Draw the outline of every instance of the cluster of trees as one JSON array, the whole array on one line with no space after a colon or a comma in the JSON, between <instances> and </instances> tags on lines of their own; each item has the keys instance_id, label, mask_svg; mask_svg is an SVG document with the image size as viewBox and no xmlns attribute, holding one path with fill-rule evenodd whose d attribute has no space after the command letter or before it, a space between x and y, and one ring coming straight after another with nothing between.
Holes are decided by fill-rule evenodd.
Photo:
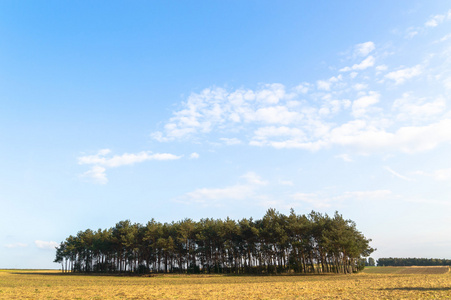
<instances>
[{"instance_id":1,"label":"cluster of trees","mask_svg":"<svg viewBox=\"0 0 451 300\"><path fill-rule=\"evenodd\" d=\"M365 266L376 266L376 261L371 257L367 258L369 259L364 259L364 262Z\"/></svg>"},{"instance_id":2,"label":"cluster of trees","mask_svg":"<svg viewBox=\"0 0 451 300\"><path fill-rule=\"evenodd\" d=\"M364 268L362 258L368 256L375 250L369 246L370 240L357 230L354 221L344 219L337 211L333 217L312 211L309 215L296 215L293 209L287 217L273 209L269 209L261 220L245 219L237 221L230 219L202 219L198 222L188 219L176 222L162 224L153 219L145 225L132 223L128 220L119 222L113 228L95 231L88 229L68 238L57 247L55 262L61 263L63 272L129 272L144 273L153 272L262 274L288 272L311 273L322 273L326 272L345 273L355 272Z\"/></svg>"},{"instance_id":3,"label":"cluster of trees","mask_svg":"<svg viewBox=\"0 0 451 300\"><path fill-rule=\"evenodd\" d=\"M379 258L377 261L377 265L380 266L450 266L451 264L451 260L449 259L445 259L423 258L393 258L389 257L391 258Z\"/></svg>"}]
</instances>

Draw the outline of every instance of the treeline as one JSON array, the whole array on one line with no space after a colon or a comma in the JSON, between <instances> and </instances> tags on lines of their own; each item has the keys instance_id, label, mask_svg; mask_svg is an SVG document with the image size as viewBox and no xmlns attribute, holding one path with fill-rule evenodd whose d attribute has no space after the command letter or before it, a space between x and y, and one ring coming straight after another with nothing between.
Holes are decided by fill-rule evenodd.
<instances>
[{"instance_id":1,"label":"treeline","mask_svg":"<svg viewBox=\"0 0 451 300\"><path fill-rule=\"evenodd\" d=\"M451 260L449 259L445 259L423 258L393 258L389 257L391 258L379 258L377 261L377 265L380 266L450 266L451 264Z\"/></svg>"},{"instance_id":2,"label":"treeline","mask_svg":"<svg viewBox=\"0 0 451 300\"><path fill-rule=\"evenodd\" d=\"M371 257L367 258L369 259L363 259L364 261L365 266L376 266L376 261Z\"/></svg>"},{"instance_id":3,"label":"treeline","mask_svg":"<svg viewBox=\"0 0 451 300\"><path fill-rule=\"evenodd\" d=\"M110 229L87 230L78 232L75 236L70 236L56 248L56 257L54 262L61 263L63 272L123 272L146 273L150 272L263 274L289 272L306 273L350 273L363 269L364 265L362 258L370 255L375 250L369 246L370 240L357 230L354 221L346 220L336 212L333 217L312 211L309 215L296 215L293 211L287 216L270 208L261 220L245 219L237 221L230 219L201 219L198 223L188 218L182 221L162 224L153 219L145 225L132 223L128 220L120 222Z\"/></svg>"}]
</instances>

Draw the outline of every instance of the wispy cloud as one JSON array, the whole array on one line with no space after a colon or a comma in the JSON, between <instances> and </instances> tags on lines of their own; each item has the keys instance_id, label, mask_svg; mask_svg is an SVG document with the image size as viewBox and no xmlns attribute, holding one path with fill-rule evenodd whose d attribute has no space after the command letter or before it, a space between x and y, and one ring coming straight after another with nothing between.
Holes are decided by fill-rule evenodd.
<instances>
[{"instance_id":1,"label":"wispy cloud","mask_svg":"<svg viewBox=\"0 0 451 300\"><path fill-rule=\"evenodd\" d=\"M190 159L198 159L200 156L198 153L194 152L190 154Z\"/></svg>"},{"instance_id":2,"label":"wispy cloud","mask_svg":"<svg viewBox=\"0 0 451 300\"><path fill-rule=\"evenodd\" d=\"M446 22L451 20L451 10L449 10L449 11L443 14L437 14L433 16L432 16L423 24L419 26L414 26L407 28L405 36L407 39L411 39L419 35L419 34L423 34L429 30L439 26L440 25Z\"/></svg>"},{"instance_id":3,"label":"wispy cloud","mask_svg":"<svg viewBox=\"0 0 451 300\"><path fill-rule=\"evenodd\" d=\"M91 169L85 172L81 175L82 177L89 178L93 180L93 182L100 184L105 184L109 181L108 180L106 176L106 168L99 166L92 166Z\"/></svg>"},{"instance_id":4,"label":"wispy cloud","mask_svg":"<svg viewBox=\"0 0 451 300\"><path fill-rule=\"evenodd\" d=\"M414 180L405 176L400 174L389 167L388 166L384 166L384 169L388 171L390 173L396 177L401 179L403 180L410 181L414 181Z\"/></svg>"},{"instance_id":5,"label":"wispy cloud","mask_svg":"<svg viewBox=\"0 0 451 300\"><path fill-rule=\"evenodd\" d=\"M370 41L367 42L355 45L355 49L357 55L365 57L370 53L376 48L374 42Z\"/></svg>"},{"instance_id":6,"label":"wispy cloud","mask_svg":"<svg viewBox=\"0 0 451 300\"><path fill-rule=\"evenodd\" d=\"M434 177L436 180L443 181L449 181L451 184L451 168L447 168L449 169L444 169L436 170L434 173Z\"/></svg>"},{"instance_id":7,"label":"wispy cloud","mask_svg":"<svg viewBox=\"0 0 451 300\"><path fill-rule=\"evenodd\" d=\"M220 138L220 139L224 144L229 145L237 145L243 143L237 138Z\"/></svg>"},{"instance_id":8,"label":"wispy cloud","mask_svg":"<svg viewBox=\"0 0 451 300\"><path fill-rule=\"evenodd\" d=\"M448 182L451 184L451 168L446 168L442 169L439 169L432 172L417 171L413 173L416 175L420 175L423 176L432 177L434 180Z\"/></svg>"},{"instance_id":9,"label":"wispy cloud","mask_svg":"<svg viewBox=\"0 0 451 300\"><path fill-rule=\"evenodd\" d=\"M443 14L438 14L431 17L425 24L426 27L435 27L442 23L446 20L451 20L451 11L450 9L447 13Z\"/></svg>"},{"instance_id":10,"label":"wispy cloud","mask_svg":"<svg viewBox=\"0 0 451 300\"><path fill-rule=\"evenodd\" d=\"M341 154L337 155L334 157L339 158L346 162L351 162L353 161L351 157L347 154Z\"/></svg>"},{"instance_id":11,"label":"wispy cloud","mask_svg":"<svg viewBox=\"0 0 451 300\"><path fill-rule=\"evenodd\" d=\"M294 186L294 185L293 181L289 180L279 180L279 184L281 185L288 186Z\"/></svg>"},{"instance_id":12,"label":"wispy cloud","mask_svg":"<svg viewBox=\"0 0 451 300\"><path fill-rule=\"evenodd\" d=\"M341 72L355 71L364 70L370 67L373 67L375 63L375 59L373 56L369 56L366 58L361 62L350 67L345 67L339 70Z\"/></svg>"},{"instance_id":13,"label":"wispy cloud","mask_svg":"<svg viewBox=\"0 0 451 300\"><path fill-rule=\"evenodd\" d=\"M200 204L206 206L220 206L224 204L224 201L245 200L250 200L259 196L257 192L259 188L268 184L268 182L263 180L260 176L253 172L249 172L241 176L242 182L229 186L221 188L200 188L174 199L177 202L188 204Z\"/></svg>"},{"instance_id":14,"label":"wispy cloud","mask_svg":"<svg viewBox=\"0 0 451 300\"><path fill-rule=\"evenodd\" d=\"M374 91L370 91L369 93L362 96L355 100L354 101L352 105L352 113L354 117L359 118L365 116L366 114L370 109L370 107L378 103L380 98L380 94L379 93Z\"/></svg>"},{"instance_id":15,"label":"wispy cloud","mask_svg":"<svg viewBox=\"0 0 451 300\"><path fill-rule=\"evenodd\" d=\"M78 158L79 164L90 164L99 165L112 168L127 165L131 165L142 162L150 160L172 160L181 158L181 156L177 156L172 154L166 153L157 153L153 154L152 152L145 151L137 153L125 153L121 155L115 155L109 158L104 156L112 152L108 149L104 149L99 151L96 155L82 156Z\"/></svg>"},{"instance_id":16,"label":"wispy cloud","mask_svg":"<svg viewBox=\"0 0 451 300\"><path fill-rule=\"evenodd\" d=\"M444 97L440 96L435 99L418 98L410 93L403 93L402 97L395 100L392 107L393 111L398 113L396 117L399 121L404 121L408 120L417 121L429 120L445 112L446 108L446 101Z\"/></svg>"},{"instance_id":17,"label":"wispy cloud","mask_svg":"<svg viewBox=\"0 0 451 300\"><path fill-rule=\"evenodd\" d=\"M7 248L23 248L28 247L28 244L17 242L19 243L12 243L4 245Z\"/></svg>"},{"instance_id":18,"label":"wispy cloud","mask_svg":"<svg viewBox=\"0 0 451 300\"><path fill-rule=\"evenodd\" d=\"M301 192L292 194L291 199L298 202L296 206L308 204L318 209L324 209L351 201L371 201L376 200L380 201L382 200L396 198L396 196L389 190L370 190L368 191L355 191L345 192L341 194L337 195L331 195L323 191L312 193L303 193ZM292 205L296 204L291 202L291 206Z\"/></svg>"},{"instance_id":19,"label":"wispy cloud","mask_svg":"<svg viewBox=\"0 0 451 300\"><path fill-rule=\"evenodd\" d=\"M240 181L237 184L224 187L212 188L201 188L194 190L174 199L174 201L188 205L215 206L219 207L231 201L250 201L260 206L268 207L272 207L276 206L282 209L305 207L320 209L326 209L332 207L345 206L356 201L378 201L398 199L401 197L389 190L383 189L356 191L350 191L339 193L334 193L325 189L314 192L305 192L301 191L292 193L292 191L298 189L294 183L290 180L278 180L272 183L270 181L264 180L257 174L253 172L248 172L240 177ZM277 192L271 192L271 187L278 187ZM280 192L280 186L284 186L285 191Z\"/></svg>"},{"instance_id":20,"label":"wispy cloud","mask_svg":"<svg viewBox=\"0 0 451 300\"><path fill-rule=\"evenodd\" d=\"M55 250L56 247L60 245L56 242L52 241L46 241L36 240L35 243L36 247L40 248L41 249L51 250Z\"/></svg>"},{"instance_id":21,"label":"wispy cloud","mask_svg":"<svg viewBox=\"0 0 451 300\"><path fill-rule=\"evenodd\" d=\"M78 158L78 163L81 165L92 165L91 169L80 176L92 179L95 183L104 184L108 182L106 175L107 168L114 168L143 162L153 160L161 161L168 160L176 160L181 158L181 156L167 153L153 153L149 151L144 151L137 153L125 153L121 155L107 156L111 153L111 149L101 149L97 154L93 155L82 156Z\"/></svg>"},{"instance_id":22,"label":"wispy cloud","mask_svg":"<svg viewBox=\"0 0 451 300\"><path fill-rule=\"evenodd\" d=\"M396 71L393 71L384 76L385 77L394 81L396 85L402 84L403 83L407 80L420 75L422 72L422 68L420 65L416 65L416 66L408 68L403 68Z\"/></svg>"}]
</instances>

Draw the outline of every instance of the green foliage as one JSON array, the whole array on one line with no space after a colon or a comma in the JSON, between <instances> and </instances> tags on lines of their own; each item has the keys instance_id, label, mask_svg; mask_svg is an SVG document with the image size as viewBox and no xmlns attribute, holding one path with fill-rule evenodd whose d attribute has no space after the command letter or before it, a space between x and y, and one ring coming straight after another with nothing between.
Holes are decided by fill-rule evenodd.
<instances>
[{"instance_id":1,"label":"green foliage","mask_svg":"<svg viewBox=\"0 0 451 300\"><path fill-rule=\"evenodd\" d=\"M451 260L449 259L445 259L423 258L393 258L389 257L391 258L381 258L377 260L377 265L380 266L447 266L451 265Z\"/></svg>"},{"instance_id":2,"label":"green foliage","mask_svg":"<svg viewBox=\"0 0 451 300\"><path fill-rule=\"evenodd\" d=\"M369 257L367 261L367 266L376 266L376 264L375 260L371 257Z\"/></svg>"},{"instance_id":3,"label":"green foliage","mask_svg":"<svg viewBox=\"0 0 451 300\"><path fill-rule=\"evenodd\" d=\"M286 216L270 208L261 220L245 219L237 221L228 218L224 220L202 219L198 222L188 219L177 222L160 224L153 219L145 225L131 223L129 220L119 222L112 229L93 231L88 229L68 238L57 247L55 261L62 264L62 271L83 272L133 272L142 274L152 272L173 272L196 274L200 273L271 274L292 272L301 273L350 273L360 271L367 262L361 260L375 250L369 246L369 241L357 230L354 222L345 219L336 212L333 218L313 211L308 215L296 215L293 210Z\"/></svg>"}]
</instances>

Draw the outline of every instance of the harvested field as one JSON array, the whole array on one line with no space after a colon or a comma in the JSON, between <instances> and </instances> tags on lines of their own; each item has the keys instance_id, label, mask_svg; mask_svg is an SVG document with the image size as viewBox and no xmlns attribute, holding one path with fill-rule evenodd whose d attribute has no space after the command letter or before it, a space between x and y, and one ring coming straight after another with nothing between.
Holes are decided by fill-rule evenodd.
<instances>
[{"instance_id":1,"label":"harvested field","mask_svg":"<svg viewBox=\"0 0 451 300\"><path fill-rule=\"evenodd\" d=\"M152 277L103 276L85 275L66 275L53 271L28 271L6 270L0 272L0 299L378 299L426 299L430 298L447 299L451 294L451 276L450 272L443 274L390 274L364 273L349 275L305 275L301 276L291 275L267 276L175 275L160 275Z\"/></svg>"}]
</instances>

